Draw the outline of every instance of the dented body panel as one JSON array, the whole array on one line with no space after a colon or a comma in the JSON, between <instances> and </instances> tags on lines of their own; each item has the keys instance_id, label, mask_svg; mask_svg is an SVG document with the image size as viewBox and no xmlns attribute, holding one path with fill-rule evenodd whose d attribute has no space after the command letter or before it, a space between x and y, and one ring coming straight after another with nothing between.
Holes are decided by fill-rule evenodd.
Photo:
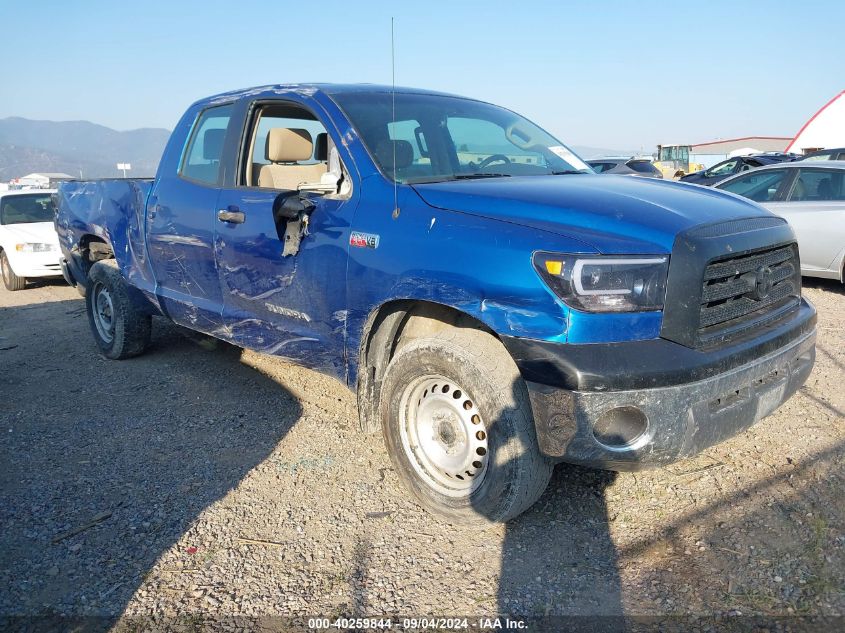
<instances>
[{"instance_id":1,"label":"dented body panel","mask_svg":"<svg viewBox=\"0 0 845 633\"><path fill-rule=\"evenodd\" d=\"M267 86L222 94L193 104L175 127L154 180L108 180L68 182L59 187L57 227L71 279L84 286L89 265L105 248L113 254L125 279L153 313L243 347L277 355L338 378L354 390L360 383L368 344L385 306L424 303L446 307L482 325L503 340L529 384L541 448L549 455L583 463L613 467L668 461L709 443L683 439L684 433L717 439L743 428L782 402L804 379L812 364L813 307L801 302L802 321L781 320L780 346L747 358L728 345L719 351L686 348L676 357L689 364L716 368L681 385L660 378L632 389L612 379L581 383L581 377L602 372L585 360L584 350L628 346L611 375L659 375L646 353L650 345L667 343L664 311L594 313L573 309L556 296L533 269L532 258L537 251L585 255L650 255L669 258L671 277L680 238L695 227L771 218L758 205L718 191L646 179L599 177L590 173L396 185L383 174L335 97L353 91L385 95L389 89L377 86ZM289 256L274 214L280 191L243 186L241 154L251 115L258 104L285 103L307 109L323 124L350 186L344 195L306 195L313 207L300 241ZM757 388L754 402L728 424L715 415L702 422L721 429L690 431L692 409L701 406L693 393L707 381L707 393L757 380L756 366L767 376L777 364L791 376L775 393ZM231 105L216 184L201 183L179 176L194 124L205 110ZM621 403L642 405L654 419L646 445L612 453L595 443L590 427L603 410ZM753 250L770 246L771 237L761 229L740 241L732 238L742 227L701 236L719 257L728 257L739 242ZM380 361L365 369L376 377L358 396L377 399ZM219 220L220 212L243 214L238 224ZM721 365L707 355L720 354L729 360Z\"/></svg>"}]
</instances>

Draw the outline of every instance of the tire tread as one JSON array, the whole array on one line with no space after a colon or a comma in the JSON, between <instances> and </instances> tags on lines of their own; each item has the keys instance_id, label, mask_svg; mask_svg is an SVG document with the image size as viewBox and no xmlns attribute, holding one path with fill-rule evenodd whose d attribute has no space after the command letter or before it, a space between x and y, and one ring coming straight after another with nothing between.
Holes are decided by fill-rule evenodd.
<instances>
[{"instance_id":1,"label":"tire tread","mask_svg":"<svg viewBox=\"0 0 845 633\"><path fill-rule=\"evenodd\" d=\"M100 338L93 320L93 293L87 292L85 298L91 329L101 353L109 359L118 360L126 359L142 354L150 342L151 334L151 315L138 309L133 303L127 291L126 284L115 259L107 259L96 262L90 269L88 285L90 289L94 282L99 281L108 286L114 306L115 316L118 320L115 326L115 334L111 343L106 343Z\"/></svg>"}]
</instances>

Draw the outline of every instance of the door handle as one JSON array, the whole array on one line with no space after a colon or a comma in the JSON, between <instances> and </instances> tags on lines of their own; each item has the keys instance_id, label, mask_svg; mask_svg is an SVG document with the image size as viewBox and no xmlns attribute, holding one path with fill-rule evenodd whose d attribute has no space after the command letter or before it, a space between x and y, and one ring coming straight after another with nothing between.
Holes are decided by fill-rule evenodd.
<instances>
[{"instance_id":1,"label":"door handle","mask_svg":"<svg viewBox=\"0 0 845 633\"><path fill-rule=\"evenodd\" d=\"M239 210L219 209L217 216L219 221L234 224L240 224L245 222L245 214Z\"/></svg>"}]
</instances>

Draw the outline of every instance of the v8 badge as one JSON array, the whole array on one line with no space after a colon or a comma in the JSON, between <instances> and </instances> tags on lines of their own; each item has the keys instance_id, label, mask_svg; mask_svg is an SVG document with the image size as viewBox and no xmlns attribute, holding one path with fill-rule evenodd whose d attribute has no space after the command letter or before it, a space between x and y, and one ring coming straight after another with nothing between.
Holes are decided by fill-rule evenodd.
<instances>
[{"instance_id":1,"label":"v8 badge","mask_svg":"<svg viewBox=\"0 0 845 633\"><path fill-rule=\"evenodd\" d=\"M349 243L353 247L377 249L379 244L379 235L360 232L356 231L351 231Z\"/></svg>"}]
</instances>

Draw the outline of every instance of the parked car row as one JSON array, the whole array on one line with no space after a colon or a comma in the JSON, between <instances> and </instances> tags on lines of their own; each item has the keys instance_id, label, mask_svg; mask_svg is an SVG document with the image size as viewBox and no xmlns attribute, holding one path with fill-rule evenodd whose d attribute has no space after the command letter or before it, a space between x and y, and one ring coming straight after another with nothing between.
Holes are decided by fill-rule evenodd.
<instances>
[{"instance_id":1,"label":"parked car row","mask_svg":"<svg viewBox=\"0 0 845 633\"><path fill-rule=\"evenodd\" d=\"M794 159L787 154L762 154L737 157L731 158L720 162L707 169L689 174L679 178L684 182L705 185L712 185L730 176L756 168Z\"/></svg>"}]
</instances>

